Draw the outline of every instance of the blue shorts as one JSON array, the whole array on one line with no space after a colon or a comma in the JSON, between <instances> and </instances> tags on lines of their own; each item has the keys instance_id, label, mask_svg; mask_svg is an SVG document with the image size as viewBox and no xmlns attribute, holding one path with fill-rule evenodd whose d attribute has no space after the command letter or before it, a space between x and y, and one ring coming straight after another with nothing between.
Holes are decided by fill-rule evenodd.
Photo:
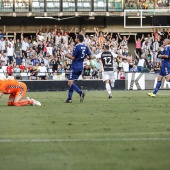
<instances>
[{"instance_id":1,"label":"blue shorts","mask_svg":"<svg viewBox=\"0 0 170 170\"><path fill-rule=\"evenodd\" d=\"M71 69L68 76L68 80L77 80L81 74L82 72L83 71L79 71Z\"/></svg>"},{"instance_id":2,"label":"blue shorts","mask_svg":"<svg viewBox=\"0 0 170 170\"><path fill-rule=\"evenodd\" d=\"M169 75L170 73L170 67L167 65L162 65L161 69L159 73L159 75L164 77L165 76Z\"/></svg>"}]
</instances>

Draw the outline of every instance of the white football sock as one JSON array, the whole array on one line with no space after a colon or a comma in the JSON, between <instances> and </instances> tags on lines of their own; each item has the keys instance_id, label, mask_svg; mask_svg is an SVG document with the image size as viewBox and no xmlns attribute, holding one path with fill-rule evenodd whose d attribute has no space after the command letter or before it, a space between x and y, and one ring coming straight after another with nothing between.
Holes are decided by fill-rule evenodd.
<instances>
[{"instance_id":1,"label":"white football sock","mask_svg":"<svg viewBox=\"0 0 170 170\"><path fill-rule=\"evenodd\" d=\"M111 94L111 88L109 83L106 83L106 89L109 95Z\"/></svg>"},{"instance_id":2,"label":"white football sock","mask_svg":"<svg viewBox=\"0 0 170 170\"><path fill-rule=\"evenodd\" d=\"M115 79L112 79L111 82L111 86L114 87L115 83Z\"/></svg>"}]
</instances>

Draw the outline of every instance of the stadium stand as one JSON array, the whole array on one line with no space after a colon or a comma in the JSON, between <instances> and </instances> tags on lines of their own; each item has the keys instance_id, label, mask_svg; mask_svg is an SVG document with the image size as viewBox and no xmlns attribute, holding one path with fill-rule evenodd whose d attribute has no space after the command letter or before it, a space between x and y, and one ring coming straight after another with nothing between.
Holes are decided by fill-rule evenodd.
<instances>
[{"instance_id":1,"label":"stadium stand","mask_svg":"<svg viewBox=\"0 0 170 170\"><path fill-rule=\"evenodd\" d=\"M78 33L83 34L85 38L84 44L88 45L93 54L94 58L102 53L102 48L104 44L108 44L111 48L112 52L128 56L132 56L132 61L128 61L129 67L129 73L134 64L138 67L139 59L134 55L135 45L135 37L143 39L140 43L141 48L138 51L140 56L143 52L145 56L145 62L142 62L143 72L158 71L160 67L160 62L156 57L164 39L170 37L168 25L170 18L168 14L169 10L169 4L163 2L161 7L160 3L153 5L152 2L148 2L148 4L136 1L100 0L87 0L89 1L81 0L74 1L68 0L59 1L61 0L39 0L25 1L16 1L15 3L3 0L0 7L0 12L2 20L0 27L1 27L0 38L1 36L0 47L2 53L5 52L6 58L10 59L11 57L8 52L8 47L10 43L13 48L13 58L12 67L15 68L17 63L21 68L21 64L23 61L25 67L23 73L21 70L21 76L23 80L28 80L33 69L36 78L39 65L43 62L47 70L48 75L48 79L58 80L59 79L63 80L67 79L67 74L71 61L65 57L65 53L72 53L75 45L75 38ZM90 69L89 77L93 77L96 79L100 79L98 61L94 59L90 61L85 61L84 65L88 65ZM123 70L124 61L117 60L115 63L115 70L117 77L120 77L119 72ZM8 60L7 64L3 65L1 68L2 71L1 76L7 76L7 67L11 60ZM0 57L1 61L5 60L3 54L1 53ZM140 22L139 26L132 26L135 20L137 24ZM96 76L92 75L97 68L98 72ZM6 21L6 11L10 17ZM127 23L123 23L125 14ZM157 40L158 40L156 50L154 46ZM29 65L31 63L33 68L30 70ZM17 58L18 54L21 58L21 61ZM143 17L147 18L144 20L141 18ZM136 18L131 21L130 18ZM62 78L59 78L60 73ZM36 19L38 17L41 19ZM42 26L37 26L37 24ZM132 29L127 29L129 27Z\"/></svg>"}]
</instances>

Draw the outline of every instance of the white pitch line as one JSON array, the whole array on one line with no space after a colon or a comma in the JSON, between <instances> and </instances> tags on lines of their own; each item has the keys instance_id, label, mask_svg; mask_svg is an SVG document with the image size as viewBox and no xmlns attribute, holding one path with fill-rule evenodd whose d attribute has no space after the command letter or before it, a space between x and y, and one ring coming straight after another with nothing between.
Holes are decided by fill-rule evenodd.
<instances>
[{"instance_id":1,"label":"white pitch line","mask_svg":"<svg viewBox=\"0 0 170 170\"><path fill-rule=\"evenodd\" d=\"M170 138L107 138L103 139L97 138L93 138L91 139L15 139L17 140L13 139L0 139L0 143L47 143L54 142L58 143L63 142L113 142L134 141L170 141Z\"/></svg>"}]
</instances>

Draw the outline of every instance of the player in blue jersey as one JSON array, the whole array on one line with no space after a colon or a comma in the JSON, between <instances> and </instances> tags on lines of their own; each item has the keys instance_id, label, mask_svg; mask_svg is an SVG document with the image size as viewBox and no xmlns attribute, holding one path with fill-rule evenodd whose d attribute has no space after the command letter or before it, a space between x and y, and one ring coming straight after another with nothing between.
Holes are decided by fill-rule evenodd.
<instances>
[{"instance_id":1,"label":"player in blue jersey","mask_svg":"<svg viewBox=\"0 0 170 170\"><path fill-rule=\"evenodd\" d=\"M76 38L77 45L75 47L73 51L72 55L68 54L64 55L68 58L72 60L72 63L70 71L68 78L68 87L69 85L68 97L65 103L72 103L72 99L73 91L75 90L80 96L80 102L83 102L85 94L82 90L80 90L78 86L74 83L74 80L77 80L81 74L83 69L83 62L85 58L91 57L91 53L88 47L82 43L84 40L84 39L83 35L79 34L78 34Z\"/></svg>"},{"instance_id":2,"label":"player in blue jersey","mask_svg":"<svg viewBox=\"0 0 170 170\"><path fill-rule=\"evenodd\" d=\"M164 49L160 55L157 56L162 59L162 63L160 73L159 71L159 75L158 77L156 86L153 92L154 93L147 93L147 95L151 97L155 97L156 95L156 94L161 86L162 80L164 76L167 82L170 82L170 40L168 39L166 39L163 41Z\"/></svg>"}]
</instances>

